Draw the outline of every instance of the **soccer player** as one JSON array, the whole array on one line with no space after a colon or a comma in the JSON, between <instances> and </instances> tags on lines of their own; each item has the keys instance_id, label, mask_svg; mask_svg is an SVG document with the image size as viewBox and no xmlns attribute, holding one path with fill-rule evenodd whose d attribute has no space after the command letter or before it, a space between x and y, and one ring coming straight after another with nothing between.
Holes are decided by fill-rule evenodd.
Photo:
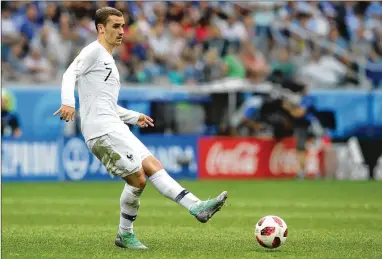
<instances>
[{"instance_id":1,"label":"soccer player","mask_svg":"<svg viewBox=\"0 0 382 259\"><path fill-rule=\"evenodd\" d=\"M140 203L140 197L146 184L146 177L162 195L176 202L186 208L198 221L205 223L223 206L227 197L227 192L223 192L215 198L203 201L177 183L174 179L170 177L161 164L149 151L138 138L133 135L126 124L136 124L140 127L154 126L153 121L149 116L130 110L125 109L117 105L120 86L119 74L112 55L113 49L121 44L125 25L124 18L119 10L109 7L104 7L96 10L95 23L98 34L97 40L91 43L83 49L63 75L61 95L61 107L53 115L60 114L61 120L69 121L74 119L75 111L74 89L77 82L79 95L81 126L81 131L90 150L103 164L111 176L117 176L126 181L125 185L120 198L120 222L115 244L122 248L148 248L138 240L133 230L133 223L137 216Z\"/></svg>"}]
</instances>

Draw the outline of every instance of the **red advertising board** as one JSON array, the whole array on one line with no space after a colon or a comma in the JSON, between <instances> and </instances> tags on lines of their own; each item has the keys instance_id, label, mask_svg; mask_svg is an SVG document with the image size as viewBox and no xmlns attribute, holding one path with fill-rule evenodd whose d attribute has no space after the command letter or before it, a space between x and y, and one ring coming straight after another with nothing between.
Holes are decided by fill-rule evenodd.
<instances>
[{"instance_id":1,"label":"red advertising board","mask_svg":"<svg viewBox=\"0 0 382 259\"><path fill-rule=\"evenodd\" d=\"M270 139L215 137L199 138L198 149L198 170L200 179L239 179L262 178L290 178L295 177L297 172L299 172L299 164L297 159L296 146L296 140L293 138L288 138L278 141ZM314 150L311 149L307 151L308 156L306 172L313 174L317 172L321 172L323 168L323 160L322 149Z\"/></svg>"}]
</instances>

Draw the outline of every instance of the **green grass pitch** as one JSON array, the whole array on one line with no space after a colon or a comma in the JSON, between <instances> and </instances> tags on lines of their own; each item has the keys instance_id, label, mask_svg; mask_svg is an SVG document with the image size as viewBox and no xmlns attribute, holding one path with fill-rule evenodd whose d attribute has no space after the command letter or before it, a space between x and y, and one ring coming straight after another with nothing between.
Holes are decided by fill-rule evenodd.
<instances>
[{"instance_id":1,"label":"green grass pitch","mask_svg":"<svg viewBox=\"0 0 382 259\"><path fill-rule=\"evenodd\" d=\"M226 206L206 224L198 223L184 208L161 196L149 183L142 197L139 214L135 223L135 231L142 242L150 248L146 251L128 250L115 247L114 240L119 220L119 197L123 186L123 182L72 182L50 183L2 183L2 258L104 258L132 258L136 259L145 258L155 259L192 258L210 259L235 258L243 259L249 258L382 258L382 182L282 181L235 181L197 182L183 181L182 184L201 198L205 199L216 195L223 190L227 190L229 194ZM269 250L258 245L253 236L253 227L260 218L266 215L278 215L287 222L289 230L288 240L281 248Z\"/></svg>"}]
</instances>

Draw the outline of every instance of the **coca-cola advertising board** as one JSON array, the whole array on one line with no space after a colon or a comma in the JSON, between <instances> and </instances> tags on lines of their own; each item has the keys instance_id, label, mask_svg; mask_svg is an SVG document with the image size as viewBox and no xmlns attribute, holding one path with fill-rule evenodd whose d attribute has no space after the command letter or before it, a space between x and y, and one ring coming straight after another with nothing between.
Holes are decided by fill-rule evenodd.
<instances>
[{"instance_id":1,"label":"coca-cola advertising board","mask_svg":"<svg viewBox=\"0 0 382 259\"><path fill-rule=\"evenodd\" d=\"M199 139L198 146L198 171L200 179L239 179L262 178L293 178L300 169L296 149L296 140L293 138L288 138L278 141L271 139L216 137L205 137ZM321 173L324 165L322 148L312 148L307 150L307 158L305 171L310 175Z\"/></svg>"}]
</instances>

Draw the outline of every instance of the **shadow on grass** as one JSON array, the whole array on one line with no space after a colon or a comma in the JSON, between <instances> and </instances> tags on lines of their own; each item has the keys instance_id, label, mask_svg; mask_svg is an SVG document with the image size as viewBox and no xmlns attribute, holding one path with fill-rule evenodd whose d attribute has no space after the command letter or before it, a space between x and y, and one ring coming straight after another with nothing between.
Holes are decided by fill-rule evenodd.
<instances>
[{"instance_id":1,"label":"shadow on grass","mask_svg":"<svg viewBox=\"0 0 382 259\"><path fill-rule=\"evenodd\" d=\"M249 251L259 253L277 253L275 254L279 253L281 253L284 252L280 249L266 249L256 248L253 248L249 249Z\"/></svg>"}]
</instances>

